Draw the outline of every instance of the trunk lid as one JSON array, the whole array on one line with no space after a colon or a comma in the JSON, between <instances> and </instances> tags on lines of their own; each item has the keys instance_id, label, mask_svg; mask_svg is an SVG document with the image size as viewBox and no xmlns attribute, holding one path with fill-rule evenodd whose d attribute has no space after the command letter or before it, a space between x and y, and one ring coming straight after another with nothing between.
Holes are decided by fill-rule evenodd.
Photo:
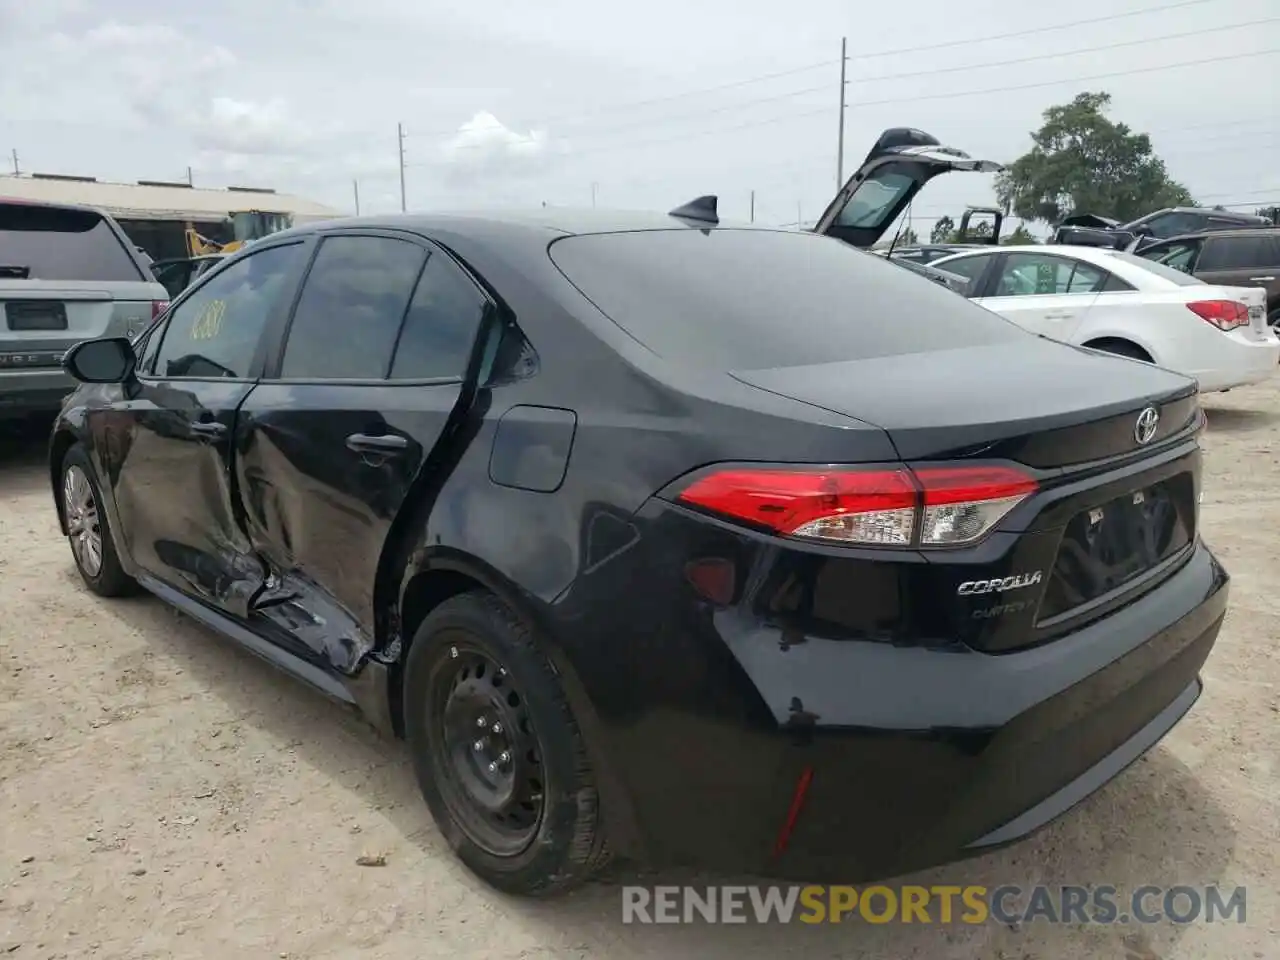
<instances>
[{"instance_id":1,"label":"trunk lid","mask_svg":"<svg viewBox=\"0 0 1280 960\"><path fill-rule=\"evenodd\" d=\"M1038 469L1064 468L1129 453L1156 443L1183 428L1196 414L1194 380L1153 365L1029 336L1023 341L786 368L735 371L732 376L750 385L876 425L886 431L904 461L972 457L1010 459ZM1139 440L1138 415L1153 406L1159 418L1154 433Z\"/></svg>"},{"instance_id":2,"label":"trunk lid","mask_svg":"<svg viewBox=\"0 0 1280 960\"><path fill-rule=\"evenodd\" d=\"M891 128L884 131L858 168L832 200L814 228L815 232L835 237L860 248L871 248L925 185L936 176L952 171L997 172L1003 169L1002 164L973 158L959 149L946 146L925 131L909 128Z\"/></svg>"}]
</instances>

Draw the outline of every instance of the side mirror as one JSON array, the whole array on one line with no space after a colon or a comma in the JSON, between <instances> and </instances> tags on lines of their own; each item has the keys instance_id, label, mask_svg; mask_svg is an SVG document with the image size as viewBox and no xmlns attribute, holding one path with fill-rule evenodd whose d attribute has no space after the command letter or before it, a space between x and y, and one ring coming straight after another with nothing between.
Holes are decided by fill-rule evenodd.
<instances>
[{"instance_id":1,"label":"side mirror","mask_svg":"<svg viewBox=\"0 0 1280 960\"><path fill-rule=\"evenodd\" d=\"M135 372L136 358L131 343L127 338L116 337L85 341L71 348L63 357L62 364L64 370L78 381L86 383L121 383L130 379Z\"/></svg>"}]
</instances>

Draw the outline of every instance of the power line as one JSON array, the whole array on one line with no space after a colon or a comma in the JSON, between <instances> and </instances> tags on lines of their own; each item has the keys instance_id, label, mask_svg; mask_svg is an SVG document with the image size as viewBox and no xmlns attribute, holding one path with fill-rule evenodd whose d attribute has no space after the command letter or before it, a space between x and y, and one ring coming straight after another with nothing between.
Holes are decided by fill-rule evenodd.
<instances>
[{"instance_id":1,"label":"power line","mask_svg":"<svg viewBox=\"0 0 1280 960\"><path fill-rule=\"evenodd\" d=\"M982 69L1023 64L1064 57L1124 48L1171 40L1202 36L1206 34L1280 23L1280 17L1270 17L1257 20L1133 40L1120 41L1049 54L1043 54L965 66L940 68L869 77L854 78L857 83L863 83L931 76Z\"/></svg>"},{"instance_id":2,"label":"power line","mask_svg":"<svg viewBox=\"0 0 1280 960\"><path fill-rule=\"evenodd\" d=\"M1113 14L987 36L854 55L849 57L850 61L868 60L1007 40L1169 11L1214 2L1218 0L1181 0L1176 2ZM840 60L824 60L795 68L758 75L739 80L650 99L601 106L582 112L543 119L535 124L520 124L524 126L548 126L558 123L570 123L602 114L671 102L805 73L839 64ZM447 137L457 133L457 128L447 131L419 133L407 132L407 137ZM792 93L786 96L798 96L804 93L826 90L825 86ZM903 74L869 79L894 79L898 76L913 76L918 74ZM1211 28L1199 32L1207 32L1223 28ZM1010 63L1028 62L1016 60Z\"/></svg>"},{"instance_id":3,"label":"power line","mask_svg":"<svg viewBox=\"0 0 1280 960\"><path fill-rule=\"evenodd\" d=\"M1280 23L1280 16L1196 31L1188 31L1137 40L1122 41L1056 53L1023 57L973 66L934 69L855 79L857 84L930 76L971 70L1022 64L1129 47L1175 39L1198 37L1208 33L1255 27L1261 25ZM707 116L829 91L829 83L774 95L672 116L653 118L591 132L588 136L608 135L657 124L701 119ZM1017 90L1170 69L1185 65L1197 65L1222 59L1216 57L1179 64L1102 74L1070 80L1057 80L999 87L980 91L966 91L873 101L862 101L851 106L860 107L912 102ZM486 144L460 144L455 149L482 149Z\"/></svg>"},{"instance_id":4,"label":"power line","mask_svg":"<svg viewBox=\"0 0 1280 960\"><path fill-rule=\"evenodd\" d=\"M850 105L850 109L951 99L1043 88L1166 71L1213 63L1221 64L1224 58L1215 56L1149 67L1136 68L1074 77L963 91L946 91L916 96L857 102ZM670 137L602 145L574 151L575 156L589 153L658 145L695 139L773 124L829 115L827 108L791 113L725 127L707 128ZM1230 61L1236 61L1280 53L1280 48L1232 54ZM430 164L425 161L408 166L425 166Z\"/></svg>"}]
</instances>

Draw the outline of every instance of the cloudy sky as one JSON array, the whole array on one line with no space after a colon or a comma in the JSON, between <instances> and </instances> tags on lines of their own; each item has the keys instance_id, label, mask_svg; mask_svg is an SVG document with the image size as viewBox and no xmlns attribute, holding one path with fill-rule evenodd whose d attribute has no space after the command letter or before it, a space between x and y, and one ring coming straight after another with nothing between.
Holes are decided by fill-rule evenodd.
<instances>
[{"instance_id":1,"label":"cloudy sky","mask_svg":"<svg viewBox=\"0 0 1280 960\"><path fill-rule=\"evenodd\" d=\"M1272 0L1080 0L1069 4L1007 0L914 0L899 17L894 4L832 0L659 0L615 5L577 0L442 2L438 0L236 0L191 4L143 0L0 0L0 153L16 150L22 172L74 173L115 180L184 179L190 166L197 185L273 186L352 211L355 179L364 212L398 210L397 123L404 123L409 209L500 204L572 204L667 209L702 192L720 194L722 216L747 218L754 189L756 221L778 224L816 218L835 189L840 39L849 37L846 174L884 127L911 124L974 154L1007 162L1025 150L1042 109L1089 88L1113 93L1113 116L1149 133L1172 171L1201 201L1242 206L1280 199L1280 7ZM918 230L941 214L992 200L989 176L956 174L931 183L912 211Z\"/></svg>"}]
</instances>

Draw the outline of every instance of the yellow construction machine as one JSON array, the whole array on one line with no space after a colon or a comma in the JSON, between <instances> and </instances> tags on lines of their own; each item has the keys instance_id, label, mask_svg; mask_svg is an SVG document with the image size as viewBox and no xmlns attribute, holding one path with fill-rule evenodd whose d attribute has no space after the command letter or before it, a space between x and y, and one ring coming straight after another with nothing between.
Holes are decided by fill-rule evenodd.
<instances>
[{"instance_id":1,"label":"yellow construction machine","mask_svg":"<svg viewBox=\"0 0 1280 960\"><path fill-rule=\"evenodd\" d=\"M199 234L191 223L187 223L185 233L187 252L191 258L222 253L231 253L251 242L293 226L293 219L290 214L252 210L231 212L229 217L232 239L221 243Z\"/></svg>"}]
</instances>

